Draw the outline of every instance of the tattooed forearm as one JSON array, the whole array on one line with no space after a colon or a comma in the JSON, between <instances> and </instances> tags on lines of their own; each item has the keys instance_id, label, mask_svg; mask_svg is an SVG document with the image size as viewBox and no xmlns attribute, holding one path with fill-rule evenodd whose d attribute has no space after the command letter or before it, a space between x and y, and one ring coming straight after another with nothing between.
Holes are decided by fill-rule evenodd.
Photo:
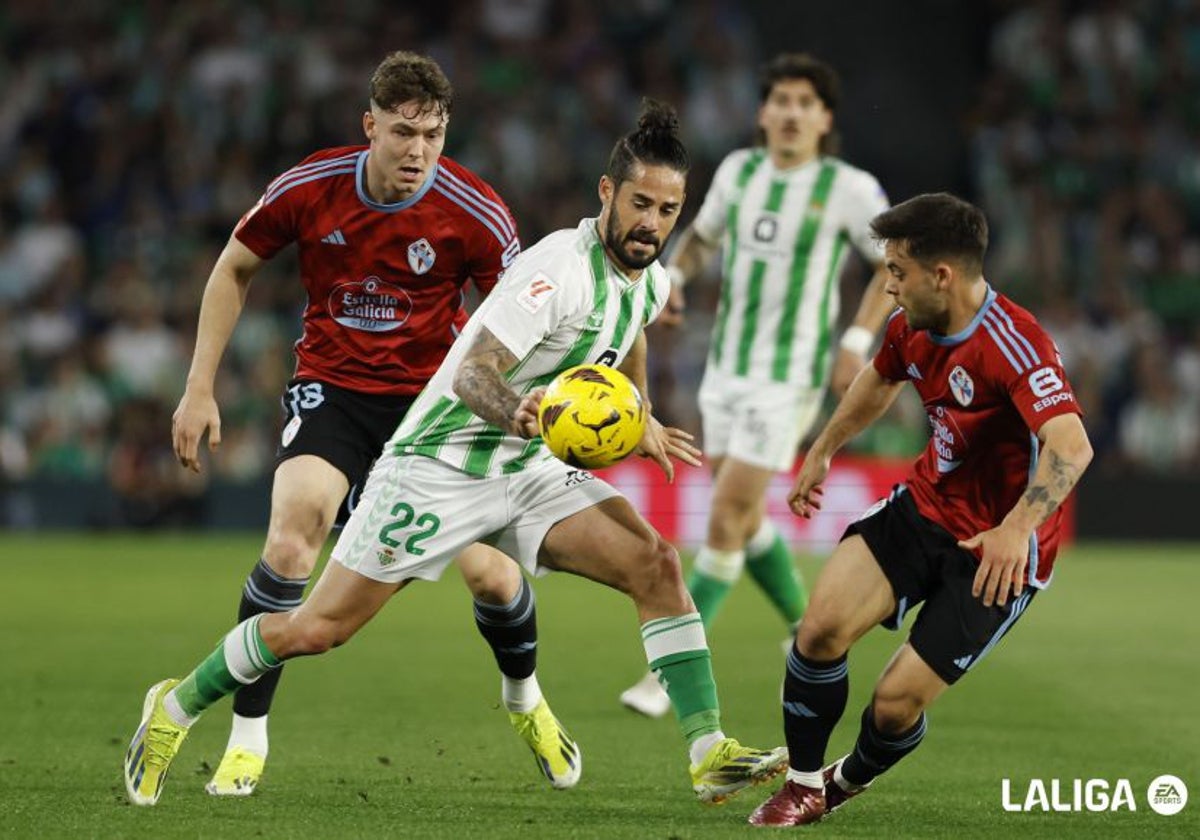
<instances>
[{"instance_id":1,"label":"tattooed forearm","mask_svg":"<svg viewBox=\"0 0 1200 840\"><path fill-rule=\"evenodd\" d=\"M1047 449L1031 483L1022 496L1022 500L1033 516L1035 528L1045 522L1062 503L1077 482L1082 472L1083 467L1066 459L1053 449Z\"/></svg>"},{"instance_id":2,"label":"tattooed forearm","mask_svg":"<svg viewBox=\"0 0 1200 840\"><path fill-rule=\"evenodd\" d=\"M485 328L478 335L456 373L453 385L456 395L480 418L509 432L513 432L513 416L521 398L510 388L504 375L517 361L514 355Z\"/></svg>"}]
</instances>

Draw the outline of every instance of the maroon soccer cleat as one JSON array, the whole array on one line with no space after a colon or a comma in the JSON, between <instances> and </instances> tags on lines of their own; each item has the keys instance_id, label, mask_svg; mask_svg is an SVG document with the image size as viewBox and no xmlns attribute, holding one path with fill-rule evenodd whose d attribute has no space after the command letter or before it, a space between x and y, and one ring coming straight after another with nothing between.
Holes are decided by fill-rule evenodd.
<instances>
[{"instance_id":1,"label":"maroon soccer cleat","mask_svg":"<svg viewBox=\"0 0 1200 840\"><path fill-rule=\"evenodd\" d=\"M845 756L822 769L822 774L824 782L825 806L825 814L831 813L842 806L845 802L863 792L867 787L860 787L854 790L846 790L834 780L835 770L845 761Z\"/></svg>"},{"instance_id":2,"label":"maroon soccer cleat","mask_svg":"<svg viewBox=\"0 0 1200 840\"><path fill-rule=\"evenodd\" d=\"M751 815L748 820L751 825L763 827L786 827L810 824L820 820L826 812L825 794L822 789L806 787L789 780L777 792L759 806Z\"/></svg>"}]
</instances>

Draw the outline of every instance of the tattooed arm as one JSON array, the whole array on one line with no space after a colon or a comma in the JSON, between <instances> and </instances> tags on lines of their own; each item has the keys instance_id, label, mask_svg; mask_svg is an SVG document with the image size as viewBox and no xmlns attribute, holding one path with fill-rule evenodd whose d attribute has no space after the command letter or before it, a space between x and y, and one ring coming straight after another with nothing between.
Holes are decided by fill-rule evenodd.
<instances>
[{"instance_id":1,"label":"tattooed arm","mask_svg":"<svg viewBox=\"0 0 1200 840\"><path fill-rule=\"evenodd\" d=\"M517 410L522 404L522 397L513 391L504 376L519 360L486 327L482 327L469 348L454 377L453 388L456 395L480 418L510 433L528 438L524 424L517 425Z\"/></svg>"},{"instance_id":2,"label":"tattooed arm","mask_svg":"<svg viewBox=\"0 0 1200 840\"><path fill-rule=\"evenodd\" d=\"M973 587L973 595L982 596L985 607L995 603L1005 605L1010 587L1014 596L1020 593L1028 556L1029 537L1058 508L1073 488L1091 460L1093 452L1079 415L1065 414L1046 421L1037 432L1043 448L1037 468L1023 495L998 526L959 543L961 547L976 551L982 556Z\"/></svg>"}]
</instances>

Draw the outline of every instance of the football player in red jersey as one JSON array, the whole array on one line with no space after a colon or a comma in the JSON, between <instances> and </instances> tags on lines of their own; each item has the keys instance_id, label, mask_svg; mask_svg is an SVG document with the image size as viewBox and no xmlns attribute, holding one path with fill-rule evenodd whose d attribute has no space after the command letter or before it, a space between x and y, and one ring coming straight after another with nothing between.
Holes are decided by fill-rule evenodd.
<instances>
[{"instance_id":1,"label":"football player in red jersey","mask_svg":"<svg viewBox=\"0 0 1200 840\"><path fill-rule=\"evenodd\" d=\"M943 192L915 197L875 217L872 233L884 242L889 279L886 289L900 307L889 322L874 364L863 368L808 453L788 499L795 514L808 518L821 508L822 485L835 451L883 414L908 379L920 394L932 427L931 440L904 483L851 526L821 573L786 664L783 704L790 767L785 785L750 816L752 825L783 826L813 823L857 793L919 745L926 731L925 708L983 658L1015 624L1038 591L1049 584L1059 543L1062 505L1093 456L1079 409L1052 341L1031 314L992 289L982 275L988 228L981 210ZM907 611L924 601L910 634L878 679L853 752L823 767L828 738L845 709L848 692L846 651L876 623L897 629Z\"/></svg>"},{"instance_id":2,"label":"football player in red jersey","mask_svg":"<svg viewBox=\"0 0 1200 840\"><path fill-rule=\"evenodd\" d=\"M513 217L495 191L474 173L442 154L453 97L451 85L434 60L407 52L387 55L371 77L369 107L362 119L368 144L321 150L278 177L237 225L208 279L200 312L197 341L185 392L173 417L174 448L183 466L199 471L198 447L207 432L210 451L220 445L220 416L213 389L218 364L240 314L250 282L262 264L294 241L307 297L295 374L284 395L285 423L277 456L266 545L242 589L238 620L265 612L282 612L299 604L322 547L342 510L348 511L374 460L448 350L466 319L462 290L468 281L487 294L520 249ZM536 617L532 591L513 562L492 548L475 544L457 562L475 601L476 624L493 650L503 675L502 694L513 724L541 760L537 764L555 787L569 786L578 778L579 752L548 709L536 679ZM267 715L281 673L277 669L235 694L233 727L224 758L206 789L212 795L248 795L256 788L268 752Z\"/></svg>"}]
</instances>

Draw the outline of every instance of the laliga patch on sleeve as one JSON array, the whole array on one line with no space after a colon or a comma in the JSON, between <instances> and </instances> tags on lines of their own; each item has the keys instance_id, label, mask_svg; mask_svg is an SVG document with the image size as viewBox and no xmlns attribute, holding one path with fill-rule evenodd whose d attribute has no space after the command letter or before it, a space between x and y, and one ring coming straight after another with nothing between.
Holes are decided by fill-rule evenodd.
<instances>
[{"instance_id":1,"label":"laliga patch on sleeve","mask_svg":"<svg viewBox=\"0 0 1200 840\"><path fill-rule=\"evenodd\" d=\"M557 291L557 285L544 273L538 272L531 279L526 287L516 296L516 302L524 309L531 314L536 314Z\"/></svg>"}]
</instances>

